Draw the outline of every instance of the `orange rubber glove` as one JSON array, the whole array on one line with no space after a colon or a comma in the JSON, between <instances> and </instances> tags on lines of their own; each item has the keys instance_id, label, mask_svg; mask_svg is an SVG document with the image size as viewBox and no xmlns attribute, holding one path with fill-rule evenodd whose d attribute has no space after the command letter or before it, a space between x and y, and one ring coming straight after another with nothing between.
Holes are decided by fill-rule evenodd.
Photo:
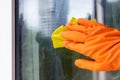
<instances>
[{"instance_id":1,"label":"orange rubber glove","mask_svg":"<svg viewBox=\"0 0 120 80\"><path fill-rule=\"evenodd\" d=\"M77 67L89 70L96 71L109 71L120 70L120 38L120 31L116 29L108 27L104 25L93 21L83 19L79 18L81 19L78 19L78 24L72 24L68 23L66 26L68 30L63 32L62 32L61 36L66 40L64 42L63 40L63 45L67 48L71 50L75 51L86 56L90 56L89 57L94 60L78 59L75 62L75 64Z\"/></svg>"}]
</instances>

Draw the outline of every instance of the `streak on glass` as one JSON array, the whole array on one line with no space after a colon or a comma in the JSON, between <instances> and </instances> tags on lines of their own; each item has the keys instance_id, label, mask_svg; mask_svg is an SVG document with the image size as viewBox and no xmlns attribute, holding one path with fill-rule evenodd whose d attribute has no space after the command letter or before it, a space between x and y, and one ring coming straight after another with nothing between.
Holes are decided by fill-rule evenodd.
<instances>
[{"instance_id":1,"label":"streak on glass","mask_svg":"<svg viewBox=\"0 0 120 80\"><path fill-rule=\"evenodd\" d=\"M87 70L79 69L74 65L74 63L75 59L82 58L87 58L84 56L79 54L72 51L68 50L64 48L54 49L51 40L51 33L59 26L63 24L65 24L69 21L72 16L77 17L75 18L81 17L89 19L91 19L93 15L93 4L92 0L45 0L19 0L19 12L18 10L19 15L17 16L18 18L18 23L16 27L16 47L17 53L15 53L21 56L17 57L19 61L18 61L20 73L18 75L20 78L20 80L92 80L92 72ZM84 9L82 8L83 6L84 8Z\"/></svg>"}]
</instances>

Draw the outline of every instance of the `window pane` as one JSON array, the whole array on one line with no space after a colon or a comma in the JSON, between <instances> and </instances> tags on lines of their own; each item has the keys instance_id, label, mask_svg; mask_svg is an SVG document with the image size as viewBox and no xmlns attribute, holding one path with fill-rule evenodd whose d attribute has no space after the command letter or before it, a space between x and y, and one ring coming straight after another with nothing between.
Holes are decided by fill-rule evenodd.
<instances>
[{"instance_id":1,"label":"window pane","mask_svg":"<svg viewBox=\"0 0 120 80\"><path fill-rule=\"evenodd\" d=\"M79 69L74 65L74 60L80 58L87 58L87 57L66 49L64 48L54 49L53 46L51 39L51 35L54 30L59 26L63 24L65 24L69 21L71 17L77 17L75 18L81 17L89 19L91 19L93 15L93 7L92 0L82 0L36 0L15 0L18 1L18 6L16 12L16 56L17 76L17 80L92 80L92 72L87 70ZM84 8L84 9L82 8L83 6Z\"/></svg>"},{"instance_id":2,"label":"window pane","mask_svg":"<svg viewBox=\"0 0 120 80\"><path fill-rule=\"evenodd\" d=\"M119 29L120 29L120 17L119 19L120 15L120 7L119 3L120 5L120 0L96 0L96 5L97 9L96 7L97 11L96 9L97 19L98 21L107 25L111 27L113 27ZM99 79L97 80L120 80L120 71L118 70L119 71L105 72L100 72L98 73Z\"/></svg>"},{"instance_id":3,"label":"window pane","mask_svg":"<svg viewBox=\"0 0 120 80\"><path fill-rule=\"evenodd\" d=\"M116 28L120 29L120 0L107 0L106 3L105 16L105 24L110 25L108 26ZM120 80L120 71L112 71L114 72L110 72L106 73L110 76L107 76L111 78L110 80Z\"/></svg>"},{"instance_id":4,"label":"window pane","mask_svg":"<svg viewBox=\"0 0 120 80\"><path fill-rule=\"evenodd\" d=\"M105 24L106 24L112 27L119 28L120 28L120 17L119 19L120 15L120 7L119 3L120 5L120 0L107 0L106 3L105 16Z\"/></svg>"}]
</instances>

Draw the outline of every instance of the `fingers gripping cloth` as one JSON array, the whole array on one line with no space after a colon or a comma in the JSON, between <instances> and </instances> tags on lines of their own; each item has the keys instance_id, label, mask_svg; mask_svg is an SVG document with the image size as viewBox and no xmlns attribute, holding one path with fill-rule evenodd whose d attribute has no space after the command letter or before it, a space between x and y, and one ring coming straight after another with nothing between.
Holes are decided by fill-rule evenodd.
<instances>
[{"instance_id":1,"label":"fingers gripping cloth","mask_svg":"<svg viewBox=\"0 0 120 80\"><path fill-rule=\"evenodd\" d=\"M65 31L67 29L62 25L58 27L52 34L51 38L53 43L53 47L56 48L64 47L62 43L63 39L64 40L61 36L61 32Z\"/></svg>"},{"instance_id":2,"label":"fingers gripping cloth","mask_svg":"<svg viewBox=\"0 0 120 80\"><path fill-rule=\"evenodd\" d=\"M53 47L56 48L64 47L64 45L62 43L64 39L61 37L61 34L62 32L67 30L67 28L63 25L62 25L58 27L52 34L51 38L53 43ZM77 19L73 17L72 18L70 21L70 23L75 24L77 24Z\"/></svg>"},{"instance_id":3,"label":"fingers gripping cloth","mask_svg":"<svg viewBox=\"0 0 120 80\"><path fill-rule=\"evenodd\" d=\"M79 68L81 68L94 71L111 71L120 70L120 37L120 31L116 29L112 28L109 27L94 21L87 20L79 18L77 22L80 24L75 24L69 23L65 26L67 29L67 30L62 32L61 35L64 39L63 44L65 47L66 48L74 51L89 57L93 59L94 60L79 59L75 60L75 65Z\"/></svg>"}]
</instances>

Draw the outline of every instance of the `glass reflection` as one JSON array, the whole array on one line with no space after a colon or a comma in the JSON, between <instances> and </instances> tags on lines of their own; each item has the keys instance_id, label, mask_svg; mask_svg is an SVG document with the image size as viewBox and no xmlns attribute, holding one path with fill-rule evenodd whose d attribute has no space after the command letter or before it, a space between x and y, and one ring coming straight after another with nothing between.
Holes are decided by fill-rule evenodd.
<instances>
[{"instance_id":1,"label":"glass reflection","mask_svg":"<svg viewBox=\"0 0 120 80\"><path fill-rule=\"evenodd\" d=\"M92 0L82 0L35 0L17 0L19 1L18 18L18 23L16 27L16 51L18 66L19 71L17 74L17 79L20 80L91 80L92 78L92 72L90 71L79 69L74 65L74 60L77 58L84 58L84 56L64 48L54 49L50 37L52 32L59 26L63 24L66 24L69 19L74 16L74 17L78 18L79 17L83 17L89 19L91 19L93 15L93 4ZM83 6L84 8L84 9L82 8Z\"/></svg>"},{"instance_id":2,"label":"glass reflection","mask_svg":"<svg viewBox=\"0 0 120 80\"><path fill-rule=\"evenodd\" d=\"M71 17L82 18L88 18L89 16L93 17L94 15L93 9L94 11L93 7L94 9L94 3L93 5L94 1L93 3L94 0L69 0L69 9L68 13L69 11L68 16L68 20L72 19L71 18Z\"/></svg>"},{"instance_id":3,"label":"glass reflection","mask_svg":"<svg viewBox=\"0 0 120 80\"><path fill-rule=\"evenodd\" d=\"M119 24L120 20L119 18L120 12L120 8L119 3L120 5L120 0L108 0L106 3L105 16L105 24L110 25L108 26L114 27L120 29L120 22Z\"/></svg>"}]
</instances>

